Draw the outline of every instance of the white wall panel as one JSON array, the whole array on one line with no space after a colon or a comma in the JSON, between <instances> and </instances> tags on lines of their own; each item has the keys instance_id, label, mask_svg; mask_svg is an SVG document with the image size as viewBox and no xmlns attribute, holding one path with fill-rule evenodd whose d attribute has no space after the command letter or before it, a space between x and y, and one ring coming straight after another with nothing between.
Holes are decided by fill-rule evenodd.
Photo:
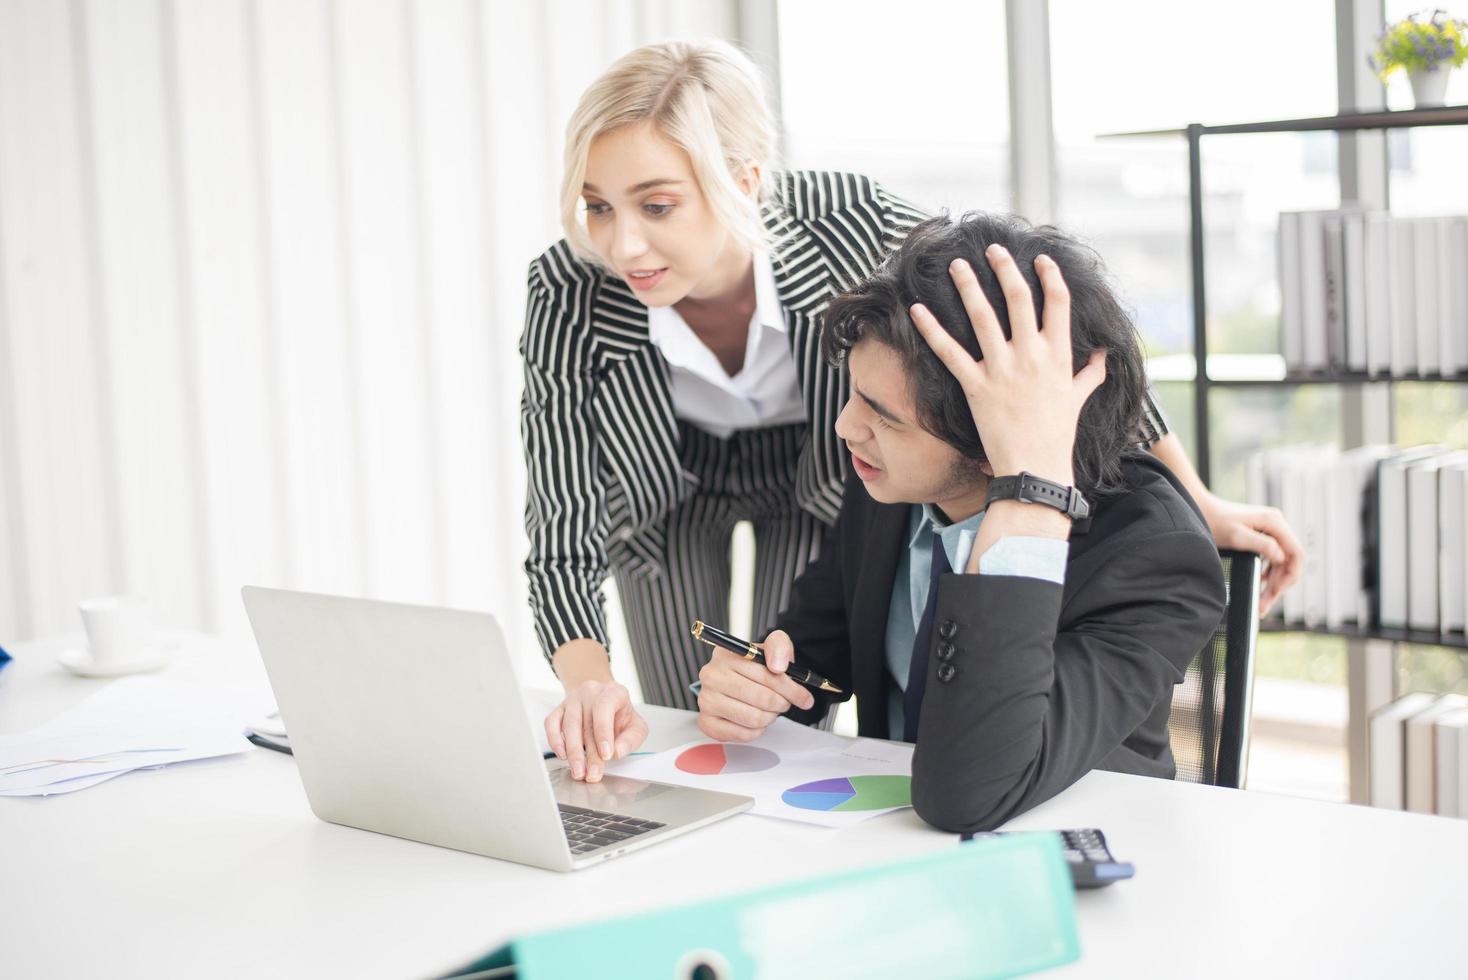
<instances>
[{"instance_id":1,"label":"white wall panel","mask_svg":"<svg viewBox=\"0 0 1468 980\"><path fill-rule=\"evenodd\" d=\"M25 527L18 495L17 411L15 401L14 356L11 351L10 328L7 322L8 309L4 296L4 216L0 212L0 636L22 635L23 619L30 618L29 585L22 571L25 548ZM4 126L0 126L1 139Z\"/></svg>"},{"instance_id":2,"label":"white wall panel","mask_svg":"<svg viewBox=\"0 0 1468 980\"><path fill-rule=\"evenodd\" d=\"M433 556L438 550L428 490L435 465L436 434L430 432L421 274L408 97L407 34L400 0L343 0L334 4L336 39L333 46L340 123L348 309L354 348L360 441L368 592L385 597L427 602L440 592L442 574Z\"/></svg>"},{"instance_id":3,"label":"white wall panel","mask_svg":"<svg viewBox=\"0 0 1468 980\"><path fill-rule=\"evenodd\" d=\"M79 105L77 37L70 6L45 0L0 4L0 288L10 364L0 365L14 416L5 433L15 440L6 450L15 460L7 506L17 511L26 533L12 544L20 550L9 563L25 586L10 590L26 597L28 608L17 613L14 636L78 629L75 600L123 587L116 558L120 531L105 458L107 441L103 366L98 356L100 333L88 243L93 235L88 152Z\"/></svg>"},{"instance_id":4,"label":"white wall panel","mask_svg":"<svg viewBox=\"0 0 1468 980\"><path fill-rule=\"evenodd\" d=\"M343 167L340 155L334 40L329 6L319 0L260 0L255 9L257 81L262 102L261 116L272 338L283 427L282 446L285 471L285 525L290 552L287 584L316 591L362 594L367 584L367 525L362 504L363 459L355 377L358 356L347 315L349 280L344 264Z\"/></svg>"},{"instance_id":5,"label":"white wall panel","mask_svg":"<svg viewBox=\"0 0 1468 980\"><path fill-rule=\"evenodd\" d=\"M655 0L639 5L642 16L640 39L655 40L671 37L688 37L711 36L734 38L738 37L739 25L737 5L720 0ZM638 43L638 38L630 43Z\"/></svg>"},{"instance_id":6,"label":"white wall panel","mask_svg":"<svg viewBox=\"0 0 1468 980\"><path fill-rule=\"evenodd\" d=\"M496 412L497 392L514 384L489 383L496 377L489 310L491 286L486 223L486 120L480 88L484 66L475 7L471 0L432 0L408 8L410 84L412 107L419 273L422 285L430 436L433 440L432 506L436 547L441 555L444 602L458 607L491 609L504 618L517 616L520 608L504 601L517 577L506 544L518 541L518 501L495 476L517 466L518 453L510 437L516 418Z\"/></svg>"},{"instance_id":7,"label":"white wall panel","mask_svg":"<svg viewBox=\"0 0 1468 980\"><path fill-rule=\"evenodd\" d=\"M611 10L596 0L546 0L541 9L544 18L543 41L537 48L522 52L516 60L542 64L540 74L548 102L541 107L554 122L555 144L559 155L562 131L583 89L618 56L633 45L632 38L640 28L640 18L630 9L625 16L616 16L615 5Z\"/></svg>"},{"instance_id":8,"label":"white wall panel","mask_svg":"<svg viewBox=\"0 0 1468 980\"><path fill-rule=\"evenodd\" d=\"M253 86L253 34L249 0L185 0L168 6L176 144L181 178L178 187L183 246L184 316L192 338L194 376L201 440L199 484L208 539L204 624L230 633L246 629L238 590L245 584L284 584L288 543L284 522L284 475L281 464L285 428L276 391L274 339L270 327L263 215L262 150L259 127L260 98Z\"/></svg>"},{"instance_id":9,"label":"white wall panel","mask_svg":"<svg viewBox=\"0 0 1468 980\"><path fill-rule=\"evenodd\" d=\"M164 85L165 39L159 3L139 0L125 4L90 0L76 4L86 82L96 213L93 243L98 282L99 369L107 375L101 413L111 423L106 452L115 500L112 518L120 535L121 589L151 596L157 616L169 622L198 622L201 616L201 573L210 544L198 510L197 416L191 395L193 374L180 316L183 271L177 261L175 172L166 125L170 101Z\"/></svg>"}]
</instances>

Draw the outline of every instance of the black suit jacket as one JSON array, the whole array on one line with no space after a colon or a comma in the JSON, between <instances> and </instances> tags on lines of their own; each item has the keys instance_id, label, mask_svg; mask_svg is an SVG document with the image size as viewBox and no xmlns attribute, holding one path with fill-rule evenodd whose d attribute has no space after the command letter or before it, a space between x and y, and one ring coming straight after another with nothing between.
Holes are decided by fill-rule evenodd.
<instances>
[{"instance_id":1,"label":"black suit jacket","mask_svg":"<svg viewBox=\"0 0 1468 980\"><path fill-rule=\"evenodd\" d=\"M1064 790L1092 768L1172 778L1175 773L1167 725L1173 688L1219 625L1225 602L1223 574L1214 540L1192 500L1168 468L1148 455L1125 460L1126 492L1095 501L1093 516L1073 528L1064 586L1028 577L950 574L939 579L933 646L951 641L956 674L940 682L932 649L913 765L913 804L919 815L937 827L957 832L990 829ZM885 665L885 634L894 578L908 523L908 505L877 504L854 477L847 484L842 510L822 555L795 583L791 603L777 625L793 638L797 659L857 696L860 734L889 738L886 700L893 683ZM827 695L810 711L792 710L791 717L808 722L822 714L834 696Z\"/></svg>"}]
</instances>

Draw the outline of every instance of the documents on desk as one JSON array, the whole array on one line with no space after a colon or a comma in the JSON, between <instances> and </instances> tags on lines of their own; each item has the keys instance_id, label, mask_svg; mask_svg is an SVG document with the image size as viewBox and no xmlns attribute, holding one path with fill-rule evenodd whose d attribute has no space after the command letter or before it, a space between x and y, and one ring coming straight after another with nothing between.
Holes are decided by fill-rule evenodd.
<instances>
[{"instance_id":1,"label":"documents on desk","mask_svg":"<svg viewBox=\"0 0 1468 980\"><path fill-rule=\"evenodd\" d=\"M249 750L241 719L252 712L245 699L229 691L198 686L155 676L126 678L110 684L74 708L37 729L0 737L0 796L44 796L74 792L136 770L228 755Z\"/></svg>"},{"instance_id":2,"label":"documents on desk","mask_svg":"<svg viewBox=\"0 0 1468 980\"><path fill-rule=\"evenodd\" d=\"M871 739L841 737L780 717L757 739L748 743L695 741L652 755L625 759L608 765L607 773L753 797L755 802L749 813L830 827L844 827L911 804L911 745Z\"/></svg>"}]
</instances>

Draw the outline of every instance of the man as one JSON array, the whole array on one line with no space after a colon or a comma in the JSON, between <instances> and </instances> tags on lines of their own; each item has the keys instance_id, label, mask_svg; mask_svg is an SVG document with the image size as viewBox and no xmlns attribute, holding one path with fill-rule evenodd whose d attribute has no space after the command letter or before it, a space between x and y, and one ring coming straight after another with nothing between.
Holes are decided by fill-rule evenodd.
<instances>
[{"instance_id":1,"label":"man","mask_svg":"<svg viewBox=\"0 0 1468 980\"><path fill-rule=\"evenodd\" d=\"M830 303L825 318L825 354L848 365L852 394L835 427L852 455L854 479L822 556L795 583L791 603L764 644L767 668L718 649L701 673L700 728L713 738L741 741L755 738L783 712L803 722L822 716L830 701L783 675L793 659L857 696L860 733L915 741L912 802L928 823L955 832L990 829L1061 791L1094 767L1172 778L1167 724L1172 689L1218 625L1225 604L1222 571L1214 542L1195 505L1169 470L1134 447L1145 380L1138 339L1092 252L1056 231L989 214L924 221L872 277Z\"/></svg>"}]
</instances>

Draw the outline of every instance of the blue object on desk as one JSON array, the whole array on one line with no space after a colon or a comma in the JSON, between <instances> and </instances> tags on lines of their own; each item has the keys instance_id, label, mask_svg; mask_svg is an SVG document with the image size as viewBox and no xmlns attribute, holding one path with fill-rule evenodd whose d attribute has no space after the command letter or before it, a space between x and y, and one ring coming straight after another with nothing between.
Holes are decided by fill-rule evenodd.
<instances>
[{"instance_id":1,"label":"blue object on desk","mask_svg":"<svg viewBox=\"0 0 1468 980\"><path fill-rule=\"evenodd\" d=\"M1070 962L1080 957L1073 891L1057 835L1035 834L980 841L942 852L710 900L525 936L452 974L460 978L513 976L520 980L593 975L603 980L644 980L649 977L839 976L851 980L942 975L977 980L1012 976Z\"/></svg>"},{"instance_id":2,"label":"blue object on desk","mask_svg":"<svg viewBox=\"0 0 1468 980\"><path fill-rule=\"evenodd\" d=\"M2 668L8 664L12 659L10 655L2 648L0 648L0 668Z\"/></svg>"},{"instance_id":3,"label":"blue object on desk","mask_svg":"<svg viewBox=\"0 0 1468 980\"><path fill-rule=\"evenodd\" d=\"M1064 856L1070 869L1074 885L1077 889L1103 887L1116 881L1134 878L1135 869L1132 863L1117 861L1111 853L1103 832L1096 828L1055 830L1062 843ZM961 836L962 841L1003 837L1016 834L1053 833L1044 831L992 831L977 833L966 833Z\"/></svg>"}]
</instances>

